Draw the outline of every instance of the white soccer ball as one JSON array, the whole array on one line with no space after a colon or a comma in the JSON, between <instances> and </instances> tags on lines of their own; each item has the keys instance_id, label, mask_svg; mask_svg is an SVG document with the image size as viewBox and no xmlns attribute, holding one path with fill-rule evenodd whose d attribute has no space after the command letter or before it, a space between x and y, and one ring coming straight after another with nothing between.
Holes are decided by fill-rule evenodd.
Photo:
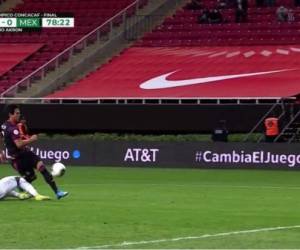
<instances>
[{"instance_id":1,"label":"white soccer ball","mask_svg":"<svg viewBox=\"0 0 300 250\"><path fill-rule=\"evenodd\" d=\"M60 162L57 162L53 164L51 168L51 173L53 177L60 177L64 175L66 170L66 168L64 164Z\"/></svg>"}]
</instances>

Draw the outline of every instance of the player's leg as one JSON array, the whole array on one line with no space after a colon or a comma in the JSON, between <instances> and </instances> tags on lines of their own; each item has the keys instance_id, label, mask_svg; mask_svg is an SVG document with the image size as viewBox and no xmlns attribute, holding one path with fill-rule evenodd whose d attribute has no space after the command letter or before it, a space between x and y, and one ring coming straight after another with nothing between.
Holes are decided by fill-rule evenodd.
<instances>
[{"instance_id":1,"label":"player's leg","mask_svg":"<svg viewBox=\"0 0 300 250\"><path fill-rule=\"evenodd\" d=\"M34 173L34 169L36 169L43 175L44 179L48 185L49 185L56 195L58 199L59 199L68 195L68 192L65 192L58 189L53 177L46 168L45 166L38 156L36 155L31 151L27 151L23 153L19 165L24 166L25 172L29 172L29 176L33 177L32 173Z\"/></svg>"},{"instance_id":2,"label":"player's leg","mask_svg":"<svg viewBox=\"0 0 300 250\"><path fill-rule=\"evenodd\" d=\"M16 171L30 183L34 181L37 177L35 174L34 169L33 169L27 165L29 164L25 161L24 162L24 157L20 157L20 158L13 160L12 160L11 164Z\"/></svg>"},{"instance_id":3,"label":"player's leg","mask_svg":"<svg viewBox=\"0 0 300 250\"><path fill-rule=\"evenodd\" d=\"M23 198L22 194L14 190L13 190L9 192L5 195L8 196L15 197L21 199L26 199L24 198ZM28 196L27 198L29 198Z\"/></svg>"},{"instance_id":4,"label":"player's leg","mask_svg":"<svg viewBox=\"0 0 300 250\"><path fill-rule=\"evenodd\" d=\"M18 187L21 191L25 191L28 193L20 193L22 199L23 198L33 197L37 200L45 200L50 199L49 197L40 195L38 194L30 183L36 179L37 178L35 172L34 167L36 163L36 161L34 161L35 157L35 155L30 151L21 154L21 156L16 160L15 161L13 165L14 167L20 174L23 178L21 178L25 181L20 181L22 185L18 185ZM26 183L23 182L26 181Z\"/></svg>"},{"instance_id":5,"label":"player's leg","mask_svg":"<svg viewBox=\"0 0 300 250\"><path fill-rule=\"evenodd\" d=\"M18 183L20 187L31 195L31 196L35 197L36 200L48 200L51 198L47 196L40 195L34 187L28 182L23 178L21 178L23 177L19 178Z\"/></svg>"},{"instance_id":6,"label":"player's leg","mask_svg":"<svg viewBox=\"0 0 300 250\"><path fill-rule=\"evenodd\" d=\"M36 178L37 180L37 177L34 170L35 169L30 168L26 169L26 170L22 176L27 182L32 183Z\"/></svg>"},{"instance_id":7,"label":"player's leg","mask_svg":"<svg viewBox=\"0 0 300 250\"><path fill-rule=\"evenodd\" d=\"M9 196L16 197L20 199L24 199L32 197L31 196L24 194L20 193L14 190L19 186L19 181L20 177L13 176L9 176L0 180L0 199Z\"/></svg>"},{"instance_id":8,"label":"player's leg","mask_svg":"<svg viewBox=\"0 0 300 250\"><path fill-rule=\"evenodd\" d=\"M26 199L33 197L37 200L49 200L50 198L51 197L41 195L39 194L38 193L34 187L22 177L14 176L13 179L13 183L10 187L6 195L6 196L10 196L18 198L23 200ZM23 190L27 192L25 193L21 193L14 190L14 189L18 187Z\"/></svg>"},{"instance_id":9,"label":"player's leg","mask_svg":"<svg viewBox=\"0 0 300 250\"><path fill-rule=\"evenodd\" d=\"M45 180L50 186L53 190L56 193L58 189L55 183L51 177L50 173L46 173L49 171L45 170L46 168L42 166L43 165L38 162L41 162L39 157L32 152L31 151L27 151L22 154L22 157L19 157L18 165L22 166L23 172L22 170L22 175L28 182L32 182L32 180L36 177L35 173L35 169L36 169L40 172L41 172Z\"/></svg>"},{"instance_id":10,"label":"player's leg","mask_svg":"<svg viewBox=\"0 0 300 250\"><path fill-rule=\"evenodd\" d=\"M36 167L37 170L41 173L44 178L44 179L56 194L58 191L57 185L56 184L52 176L46 168L42 161L41 162L40 160L35 163Z\"/></svg>"},{"instance_id":11,"label":"player's leg","mask_svg":"<svg viewBox=\"0 0 300 250\"><path fill-rule=\"evenodd\" d=\"M11 161L11 163L12 167L18 172L20 176L24 177L30 183L36 179L36 176L34 171L25 169L24 166L22 166L20 159L15 159ZM11 195L14 196L18 195L17 197L21 199L31 198L29 193L25 193L23 189L18 186L16 189L18 190L17 194L15 193ZM15 192L17 191L12 191Z\"/></svg>"},{"instance_id":12,"label":"player's leg","mask_svg":"<svg viewBox=\"0 0 300 250\"><path fill-rule=\"evenodd\" d=\"M53 177L46 168L42 161L38 161L36 167L37 165L37 170L42 174L45 180L50 186L55 193L58 199L60 199L68 195L68 192L63 191L58 189L56 184L53 178Z\"/></svg>"}]
</instances>

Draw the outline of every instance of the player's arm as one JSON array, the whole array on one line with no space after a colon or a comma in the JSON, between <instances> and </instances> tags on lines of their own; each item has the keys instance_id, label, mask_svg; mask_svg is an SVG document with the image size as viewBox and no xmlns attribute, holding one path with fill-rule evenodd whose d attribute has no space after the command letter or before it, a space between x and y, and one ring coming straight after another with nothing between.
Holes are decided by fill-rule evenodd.
<instances>
[{"instance_id":1,"label":"player's arm","mask_svg":"<svg viewBox=\"0 0 300 250\"><path fill-rule=\"evenodd\" d=\"M20 148L21 148L37 140L37 135L33 135L31 136L27 139L22 140L21 138L15 139L14 141L17 147Z\"/></svg>"}]
</instances>

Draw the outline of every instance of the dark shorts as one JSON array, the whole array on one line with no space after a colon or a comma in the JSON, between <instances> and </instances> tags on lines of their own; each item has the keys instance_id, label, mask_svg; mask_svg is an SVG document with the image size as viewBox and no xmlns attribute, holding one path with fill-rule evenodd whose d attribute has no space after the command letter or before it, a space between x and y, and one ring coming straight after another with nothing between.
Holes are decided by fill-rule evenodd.
<instances>
[{"instance_id":1,"label":"dark shorts","mask_svg":"<svg viewBox=\"0 0 300 250\"><path fill-rule=\"evenodd\" d=\"M35 176L35 171L37 164L40 160L40 158L32 152L30 151L27 151L20 153L16 159L12 160L12 166L18 171L21 176L27 177L31 177Z\"/></svg>"}]
</instances>

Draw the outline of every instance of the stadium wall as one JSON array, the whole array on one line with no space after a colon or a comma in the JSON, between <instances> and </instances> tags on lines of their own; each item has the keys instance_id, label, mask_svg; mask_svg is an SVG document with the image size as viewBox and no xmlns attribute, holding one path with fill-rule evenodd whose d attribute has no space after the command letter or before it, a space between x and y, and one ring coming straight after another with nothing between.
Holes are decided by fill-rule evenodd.
<instances>
[{"instance_id":1,"label":"stadium wall","mask_svg":"<svg viewBox=\"0 0 300 250\"><path fill-rule=\"evenodd\" d=\"M270 108L272 104L236 104L232 105L222 104L207 104L195 105L185 104L179 105L159 104L147 104L143 105L129 104L24 104L20 106L23 114L27 117L29 127L32 132L55 133L88 133L95 132L146 133L210 133L220 119L226 120L229 131L233 133L246 132L250 131L253 127ZM4 111L1 114L1 121L6 120L5 109L5 105L1 104L0 108Z\"/></svg>"}]
</instances>

